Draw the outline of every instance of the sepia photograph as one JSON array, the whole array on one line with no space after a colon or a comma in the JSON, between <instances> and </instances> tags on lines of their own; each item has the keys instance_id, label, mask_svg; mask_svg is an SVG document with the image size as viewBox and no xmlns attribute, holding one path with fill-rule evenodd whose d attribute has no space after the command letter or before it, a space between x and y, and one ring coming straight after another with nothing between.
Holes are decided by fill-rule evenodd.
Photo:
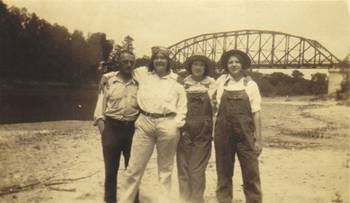
<instances>
[{"instance_id":1,"label":"sepia photograph","mask_svg":"<svg viewBox=\"0 0 350 203\"><path fill-rule=\"evenodd\" d=\"M350 203L350 1L343 0L67 0L0 0L0 203L213 203Z\"/></svg>"}]
</instances>

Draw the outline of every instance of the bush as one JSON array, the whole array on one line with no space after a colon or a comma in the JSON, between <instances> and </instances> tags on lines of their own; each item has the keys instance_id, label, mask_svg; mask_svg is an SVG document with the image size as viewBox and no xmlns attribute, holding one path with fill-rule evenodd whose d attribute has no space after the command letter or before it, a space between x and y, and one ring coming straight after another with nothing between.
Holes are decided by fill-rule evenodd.
<instances>
[{"instance_id":1,"label":"bush","mask_svg":"<svg viewBox=\"0 0 350 203\"><path fill-rule=\"evenodd\" d=\"M308 80L304 79L302 73L295 71L292 77L283 73L279 72L274 73L270 74L264 74L257 72L251 72L250 74L253 79L259 87L262 96L278 96L299 95L306 95L323 94L327 92L328 82L327 76L325 74L317 73L313 75L312 80Z\"/></svg>"}]
</instances>

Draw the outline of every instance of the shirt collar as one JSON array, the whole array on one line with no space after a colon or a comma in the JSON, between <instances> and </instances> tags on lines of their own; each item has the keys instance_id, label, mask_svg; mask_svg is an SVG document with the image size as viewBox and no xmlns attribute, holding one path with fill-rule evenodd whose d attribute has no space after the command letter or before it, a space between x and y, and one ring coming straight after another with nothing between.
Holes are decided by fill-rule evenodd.
<instances>
[{"instance_id":1,"label":"shirt collar","mask_svg":"<svg viewBox=\"0 0 350 203\"><path fill-rule=\"evenodd\" d=\"M158 76L159 78L164 79L170 79L177 80L177 76L178 78L177 74L176 74L171 70L170 69L170 73L166 75L161 77L158 75L157 74L154 70L152 72L153 74Z\"/></svg>"},{"instance_id":2,"label":"shirt collar","mask_svg":"<svg viewBox=\"0 0 350 203\"><path fill-rule=\"evenodd\" d=\"M189 76L187 76L184 80L185 83L192 84L197 84L199 83L203 85L206 85L210 83L209 77L207 75L203 80L199 81L200 82L194 80L191 76L190 74Z\"/></svg>"},{"instance_id":3,"label":"shirt collar","mask_svg":"<svg viewBox=\"0 0 350 203\"><path fill-rule=\"evenodd\" d=\"M235 83L242 83L246 86L249 81L248 81L246 77L243 76L242 78L238 80L238 81L233 78L230 74L227 74L227 75L224 81L224 84L230 80L234 82Z\"/></svg>"},{"instance_id":4,"label":"shirt collar","mask_svg":"<svg viewBox=\"0 0 350 203\"><path fill-rule=\"evenodd\" d=\"M128 84L130 83L134 85L137 85L137 82L133 79L135 78L132 78L128 81L125 83L122 79L120 75L120 71L116 71L114 77L113 76L113 81L111 82L119 82L124 84Z\"/></svg>"}]
</instances>

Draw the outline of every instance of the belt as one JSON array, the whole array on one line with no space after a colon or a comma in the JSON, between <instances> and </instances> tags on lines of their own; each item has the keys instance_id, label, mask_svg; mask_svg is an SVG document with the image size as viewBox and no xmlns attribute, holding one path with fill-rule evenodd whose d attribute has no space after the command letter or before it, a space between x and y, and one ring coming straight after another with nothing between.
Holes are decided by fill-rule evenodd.
<instances>
[{"instance_id":1,"label":"belt","mask_svg":"<svg viewBox=\"0 0 350 203\"><path fill-rule=\"evenodd\" d=\"M151 113L141 110L140 111L141 113L147 116L155 118L160 118L165 117L174 116L177 114L173 112L161 114L157 113Z\"/></svg>"},{"instance_id":2,"label":"belt","mask_svg":"<svg viewBox=\"0 0 350 203\"><path fill-rule=\"evenodd\" d=\"M133 125L135 122L135 120L131 121L124 120L120 120L116 119L106 116L106 118L105 116L106 120L110 120L111 122L118 123L126 125Z\"/></svg>"}]
</instances>

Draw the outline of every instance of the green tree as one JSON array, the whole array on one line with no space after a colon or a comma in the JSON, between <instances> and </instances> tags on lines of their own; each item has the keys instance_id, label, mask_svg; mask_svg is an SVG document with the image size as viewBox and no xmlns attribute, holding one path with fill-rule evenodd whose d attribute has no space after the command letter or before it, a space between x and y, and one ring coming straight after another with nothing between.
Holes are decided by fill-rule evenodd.
<instances>
[{"instance_id":1,"label":"green tree","mask_svg":"<svg viewBox=\"0 0 350 203\"><path fill-rule=\"evenodd\" d=\"M0 78L11 82L13 79L27 81L55 81L72 83L72 81L76 83L93 81L96 76L96 67L99 61L107 58L113 46L113 40L107 40L106 34L102 33L96 33L90 34L88 39L83 38L83 33L79 31L75 31L71 34L65 27L57 24L51 24L38 16L34 13L29 13L25 8L21 9L16 7L9 8L0 0Z\"/></svg>"},{"instance_id":2,"label":"green tree","mask_svg":"<svg viewBox=\"0 0 350 203\"><path fill-rule=\"evenodd\" d=\"M304 76L304 74L298 70L294 70L292 73L292 77L297 80L302 80Z\"/></svg>"},{"instance_id":3,"label":"green tree","mask_svg":"<svg viewBox=\"0 0 350 203\"><path fill-rule=\"evenodd\" d=\"M106 37L104 33L91 33L93 34L89 34L87 41L88 57L88 61L89 65L97 65L98 62L103 60L103 49L102 45L104 40L106 40Z\"/></svg>"},{"instance_id":4,"label":"green tree","mask_svg":"<svg viewBox=\"0 0 350 203\"><path fill-rule=\"evenodd\" d=\"M257 72L250 72L249 74L257 84L262 95L265 96L275 96L276 92L275 88L270 82L268 78L269 78L269 75L264 74Z\"/></svg>"},{"instance_id":5,"label":"green tree","mask_svg":"<svg viewBox=\"0 0 350 203\"><path fill-rule=\"evenodd\" d=\"M107 72L111 71L113 69L118 69L119 63L119 56L121 51L126 50L133 52L134 49L133 44L134 39L128 35L127 35L121 43L122 44L114 44L114 48L109 53L109 55L105 63L107 67L108 68L101 68L101 70L107 69ZM139 59L139 62L142 62L142 59Z\"/></svg>"},{"instance_id":6,"label":"green tree","mask_svg":"<svg viewBox=\"0 0 350 203\"><path fill-rule=\"evenodd\" d=\"M87 68L88 68L87 53L86 49L87 45L82 32L80 31L75 30L72 35L71 38L71 59L72 67L70 81L71 79L71 83L75 84L79 83L85 79L87 79L88 78L84 77L88 71Z\"/></svg>"},{"instance_id":7,"label":"green tree","mask_svg":"<svg viewBox=\"0 0 350 203\"><path fill-rule=\"evenodd\" d=\"M267 78L273 86L281 85L285 86L283 85L289 85L291 84L293 80L292 77L281 72L275 72L271 74L267 77Z\"/></svg>"},{"instance_id":8,"label":"green tree","mask_svg":"<svg viewBox=\"0 0 350 203\"><path fill-rule=\"evenodd\" d=\"M137 58L135 62L135 67L148 66L150 62L150 57L145 55L141 58Z\"/></svg>"},{"instance_id":9,"label":"green tree","mask_svg":"<svg viewBox=\"0 0 350 203\"><path fill-rule=\"evenodd\" d=\"M127 35L122 42L122 47L125 51L126 50L133 52L134 51L133 42L134 40L131 36Z\"/></svg>"}]
</instances>

